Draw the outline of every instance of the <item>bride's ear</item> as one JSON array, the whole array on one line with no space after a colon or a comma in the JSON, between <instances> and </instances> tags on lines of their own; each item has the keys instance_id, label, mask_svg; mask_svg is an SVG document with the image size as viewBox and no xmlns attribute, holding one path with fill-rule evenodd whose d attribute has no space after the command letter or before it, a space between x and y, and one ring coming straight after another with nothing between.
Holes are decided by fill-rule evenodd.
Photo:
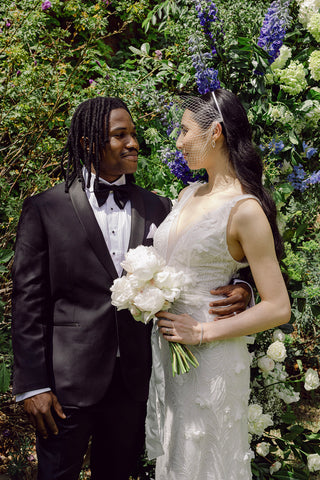
<instances>
[{"instance_id":1,"label":"bride's ear","mask_svg":"<svg viewBox=\"0 0 320 480\"><path fill-rule=\"evenodd\" d=\"M214 141L217 141L221 135L222 133L222 127L220 123L218 122L214 122L212 125L212 136Z\"/></svg>"}]
</instances>

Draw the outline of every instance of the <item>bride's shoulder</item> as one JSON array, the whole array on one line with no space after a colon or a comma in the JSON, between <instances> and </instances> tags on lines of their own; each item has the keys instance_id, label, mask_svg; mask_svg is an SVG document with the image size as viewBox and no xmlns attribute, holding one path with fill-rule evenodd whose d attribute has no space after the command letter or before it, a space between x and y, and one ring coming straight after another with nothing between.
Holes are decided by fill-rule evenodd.
<instances>
[{"instance_id":1,"label":"bride's shoulder","mask_svg":"<svg viewBox=\"0 0 320 480\"><path fill-rule=\"evenodd\" d=\"M247 226L251 223L255 223L259 219L266 218L265 213L258 198L252 196L250 197L240 198L234 206L232 214L233 220L243 227Z\"/></svg>"}]
</instances>

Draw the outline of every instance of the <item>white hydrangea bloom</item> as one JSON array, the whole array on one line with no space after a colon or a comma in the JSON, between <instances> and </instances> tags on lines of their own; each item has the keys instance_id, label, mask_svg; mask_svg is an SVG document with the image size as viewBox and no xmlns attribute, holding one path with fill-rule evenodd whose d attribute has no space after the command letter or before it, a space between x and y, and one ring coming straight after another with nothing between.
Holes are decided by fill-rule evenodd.
<instances>
[{"instance_id":1,"label":"white hydrangea bloom","mask_svg":"<svg viewBox=\"0 0 320 480\"><path fill-rule=\"evenodd\" d=\"M281 466L281 463L278 461L274 462L270 467L270 473L271 475L276 472L280 470Z\"/></svg>"},{"instance_id":2,"label":"white hydrangea bloom","mask_svg":"<svg viewBox=\"0 0 320 480\"><path fill-rule=\"evenodd\" d=\"M292 54L291 48L287 47L286 45L282 45L279 52L279 55L271 65L271 69L273 70L285 68L284 67L288 59L291 58Z\"/></svg>"},{"instance_id":3,"label":"white hydrangea bloom","mask_svg":"<svg viewBox=\"0 0 320 480\"><path fill-rule=\"evenodd\" d=\"M280 329L276 329L273 333L273 340L276 341L284 342L285 338L285 333ZM289 163L288 165L290 165Z\"/></svg>"},{"instance_id":4,"label":"white hydrangea bloom","mask_svg":"<svg viewBox=\"0 0 320 480\"><path fill-rule=\"evenodd\" d=\"M266 442L262 442L257 444L256 449L257 454L263 457L266 457L269 453L270 449L270 445Z\"/></svg>"},{"instance_id":5,"label":"white hydrangea bloom","mask_svg":"<svg viewBox=\"0 0 320 480\"><path fill-rule=\"evenodd\" d=\"M307 25L307 29L312 36L314 37L317 42L320 42L320 13L313 13L309 20L308 24Z\"/></svg>"},{"instance_id":6,"label":"white hydrangea bloom","mask_svg":"<svg viewBox=\"0 0 320 480\"><path fill-rule=\"evenodd\" d=\"M291 95L296 95L302 92L307 86L306 75L303 64L297 61L291 61L288 67L282 70L277 70L279 77L280 88Z\"/></svg>"},{"instance_id":7,"label":"white hydrangea bloom","mask_svg":"<svg viewBox=\"0 0 320 480\"><path fill-rule=\"evenodd\" d=\"M309 68L311 75L311 76L314 80L319 81L320 79L320 50L314 50L311 54L309 58Z\"/></svg>"},{"instance_id":8,"label":"white hydrangea bloom","mask_svg":"<svg viewBox=\"0 0 320 480\"><path fill-rule=\"evenodd\" d=\"M311 368L310 368L306 371L305 375L305 379L304 388L308 391L314 390L315 389L319 387L320 383L319 377L317 371Z\"/></svg>"},{"instance_id":9,"label":"white hydrangea bloom","mask_svg":"<svg viewBox=\"0 0 320 480\"><path fill-rule=\"evenodd\" d=\"M309 454L307 458L307 462L309 471L312 472L319 471L320 469L320 455L318 454Z\"/></svg>"},{"instance_id":10,"label":"white hydrangea bloom","mask_svg":"<svg viewBox=\"0 0 320 480\"><path fill-rule=\"evenodd\" d=\"M320 7L320 0L304 0L300 2L300 7L298 17L299 21L301 22L304 27L306 27L310 20L310 19L314 13L318 12L318 11Z\"/></svg>"},{"instance_id":11,"label":"white hydrangea bloom","mask_svg":"<svg viewBox=\"0 0 320 480\"><path fill-rule=\"evenodd\" d=\"M271 359L277 362L283 362L287 355L285 345L281 342L277 340L277 341L274 342L268 347L267 354Z\"/></svg>"}]
</instances>

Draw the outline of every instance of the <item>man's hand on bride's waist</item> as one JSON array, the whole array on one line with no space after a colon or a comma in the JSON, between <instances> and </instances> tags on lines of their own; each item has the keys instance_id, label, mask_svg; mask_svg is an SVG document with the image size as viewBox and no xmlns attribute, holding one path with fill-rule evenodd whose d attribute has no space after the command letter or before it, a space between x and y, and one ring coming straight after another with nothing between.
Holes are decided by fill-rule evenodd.
<instances>
[{"instance_id":1,"label":"man's hand on bride's waist","mask_svg":"<svg viewBox=\"0 0 320 480\"><path fill-rule=\"evenodd\" d=\"M209 292L213 295L223 295L225 298L210 302L209 307L210 305L209 314L217 315L214 320L217 320L230 317L242 312L246 309L250 301L251 297L251 293L250 288L248 284L240 282L234 285L230 285L222 286Z\"/></svg>"}]
</instances>

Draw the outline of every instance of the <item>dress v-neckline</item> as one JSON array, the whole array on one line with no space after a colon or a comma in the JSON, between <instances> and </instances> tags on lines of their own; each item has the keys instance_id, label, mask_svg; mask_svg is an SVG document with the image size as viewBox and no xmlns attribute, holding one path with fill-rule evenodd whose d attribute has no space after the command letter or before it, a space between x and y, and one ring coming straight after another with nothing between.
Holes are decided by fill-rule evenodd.
<instances>
[{"instance_id":1,"label":"dress v-neckline","mask_svg":"<svg viewBox=\"0 0 320 480\"><path fill-rule=\"evenodd\" d=\"M250 194L239 194L232 197L227 200L218 207L212 210L209 210L202 215L195 221L190 223L177 234L177 226L182 212L187 206L198 190L202 184L200 183L191 193L186 199L177 212L177 215L173 217L171 224L169 228L169 233L168 237L166 257L168 262L169 262L177 246L180 242L183 237L195 226L201 222L209 215L220 211L235 199L241 197L254 197Z\"/></svg>"}]
</instances>

